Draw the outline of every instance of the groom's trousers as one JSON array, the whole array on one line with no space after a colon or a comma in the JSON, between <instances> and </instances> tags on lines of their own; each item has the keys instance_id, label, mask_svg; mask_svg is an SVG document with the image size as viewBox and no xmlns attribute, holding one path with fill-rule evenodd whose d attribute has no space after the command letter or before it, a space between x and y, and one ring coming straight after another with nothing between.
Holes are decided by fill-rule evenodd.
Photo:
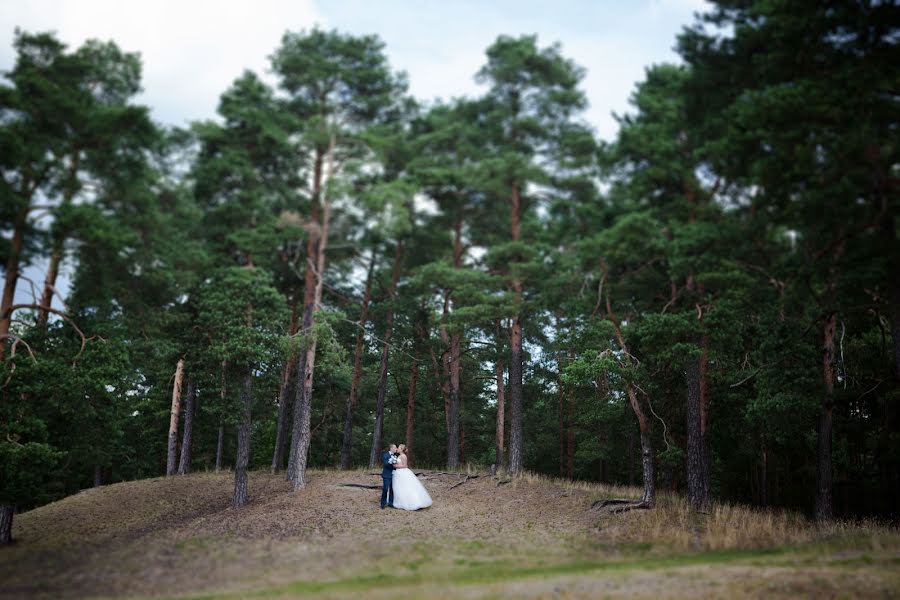
<instances>
[{"instance_id":1,"label":"groom's trousers","mask_svg":"<svg viewBox=\"0 0 900 600\"><path fill-rule=\"evenodd\" d=\"M383 487L380 504L383 508L386 504L393 505L392 477L383 477Z\"/></svg>"}]
</instances>

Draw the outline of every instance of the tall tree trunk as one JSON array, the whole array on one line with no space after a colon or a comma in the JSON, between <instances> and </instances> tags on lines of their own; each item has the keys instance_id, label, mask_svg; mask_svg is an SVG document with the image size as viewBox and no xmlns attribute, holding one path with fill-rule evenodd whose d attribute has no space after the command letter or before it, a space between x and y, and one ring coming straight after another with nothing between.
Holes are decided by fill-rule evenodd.
<instances>
[{"instance_id":1,"label":"tall tree trunk","mask_svg":"<svg viewBox=\"0 0 900 600\"><path fill-rule=\"evenodd\" d=\"M180 459L178 473L182 475L189 474L192 456L192 443L193 421L196 410L197 398L197 387L193 380L188 379L186 401L184 416L184 427Z\"/></svg>"},{"instance_id":2,"label":"tall tree trunk","mask_svg":"<svg viewBox=\"0 0 900 600\"><path fill-rule=\"evenodd\" d=\"M508 472L512 475L517 475L521 473L524 467L523 457L524 447L523 414L523 352L522 324L523 318L521 305L523 293L523 285L521 279L515 276L511 279L514 293L514 303L516 307L517 313L512 320L510 336L511 345L509 371L509 386L511 410L510 419L510 436ZM521 220L521 199L518 184L513 184L510 197L511 211L511 238L513 242L519 241L521 236L520 224Z\"/></svg>"},{"instance_id":3,"label":"tall tree trunk","mask_svg":"<svg viewBox=\"0 0 900 600\"><path fill-rule=\"evenodd\" d=\"M700 445L703 459L701 472L705 497L710 499L711 483L711 449L708 437L708 412L709 396L708 373L709 339L705 333L701 339L701 354L698 361L699 383L699 409L700 431Z\"/></svg>"},{"instance_id":4,"label":"tall tree trunk","mask_svg":"<svg viewBox=\"0 0 900 600\"><path fill-rule=\"evenodd\" d=\"M356 341L354 360L354 366L345 414L340 461L340 468L345 471L351 467L352 439L353 419L355 415L358 399L359 386L361 381L365 326L367 322L369 304L371 299L371 285L376 259L376 252L373 248L367 271L364 295L361 305L361 310Z\"/></svg>"},{"instance_id":5,"label":"tall tree trunk","mask_svg":"<svg viewBox=\"0 0 900 600\"><path fill-rule=\"evenodd\" d=\"M175 474L176 466L176 455L178 427L181 405L182 382L184 367L184 361L181 357L177 363L173 386L170 417L170 422L168 434L167 465L166 475L170 476Z\"/></svg>"},{"instance_id":6,"label":"tall tree trunk","mask_svg":"<svg viewBox=\"0 0 900 600\"><path fill-rule=\"evenodd\" d=\"M238 432L237 456L235 466L235 480L233 506L238 507L243 506L249 501L248 482L248 475L247 471L249 462L251 430L252 393L252 370L248 369L244 376L241 392L241 401L242 417Z\"/></svg>"},{"instance_id":7,"label":"tall tree trunk","mask_svg":"<svg viewBox=\"0 0 900 600\"><path fill-rule=\"evenodd\" d=\"M418 359L414 358L412 362L407 402L405 441L407 448L407 455L411 460L412 456L414 427L414 414L416 395L416 391L418 375Z\"/></svg>"},{"instance_id":8,"label":"tall tree trunk","mask_svg":"<svg viewBox=\"0 0 900 600\"><path fill-rule=\"evenodd\" d=\"M823 375L824 385L817 430L817 472L815 506L815 516L817 521L822 522L830 520L833 516L832 493L833 488L832 475L832 419L834 384L834 376L836 313L831 312L824 318L823 333Z\"/></svg>"},{"instance_id":9,"label":"tall tree trunk","mask_svg":"<svg viewBox=\"0 0 900 600\"><path fill-rule=\"evenodd\" d=\"M93 483L93 487L99 487L103 485L103 466L98 463L94 464Z\"/></svg>"},{"instance_id":10,"label":"tall tree trunk","mask_svg":"<svg viewBox=\"0 0 900 600\"><path fill-rule=\"evenodd\" d=\"M635 387L631 382L626 382L626 390L628 398L639 425L642 456L643 484L643 492L641 504L648 507L655 506L655 476L654 455L650 428L638 398ZM632 366L631 355L621 330L620 322L613 311L609 291L607 285L606 298L607 319L612 323L617 341L624 354L624 360L627 366ZM605 263L603 263L603 280L607 280L607 271Z\"/></svg>"},{"instance_id":11,"label":"tall tree trunk","mask_svg":"<svg viewBox=\"0 0 900 600\"><path fill-rule=\"evenodd\" d=\"M21 255L24 244L24 232L28 210L27 207L17 214L13 227L13 234L10 245L5 272L5 279L2 300L0 300L0 361L4 359L6 347L6 338L9 334L12 316L11 307L13 306L17 284L20 274Z\"/></svg>"},{"instance_id":12,"label":"tall tree trunk","mask_svg":"<svg viewBox=\"0 0 900 600\"><path fill-rule=\"evenodd\" d=\"M708 507L708 496L706 491L703 473L704 454L702 445L700 421L700 374L699 361L692 361L687 367L686 373L687 387L686 424L687 440L686 474L688 499L693 509L697 511L705 511Z\"/></svg>"},{"instance_id":13,"label":"tall tree trunk","mask_svg":"<svg viewBox=\"0 0 900 600\"><path fill-rule=\"evenodd\" d=\"M302 352L297 371L297 395L295 400L292 445L288 469L288 478L292 481L294 490L304 489L306 485L306 470L311 431L310 426L313 379L317 342L313 330L314 318L321 300L330 215L330 200L327 195L322 195L322 177L323 155L317 151L314 169L314 178L311 227L307 249L307 266L304 282L304 309L302 331L312 338L308 341L306 351ZM333 175L334 152L336 140L332 134L327 154L329 168L328 179ZM319 198L323 198L321 210L321 224L319 220Z\"/></svg>"},{"instance_id":14,"label":"tall tree trunk","mask_svg":"<svg viewBox=\"0 0 900 600\"><path fill-rule=\"evenodd\" d=\"M558 363L557 382L557 401L558 423L558 440L559 446L558 450L559 466L559 473L560 477L566 477L566 462L567 452L566 445L567 441L565 395L562 383L561 375L562 365Z\"/></svg>"},{"instance_id":15,"label":"tall tree trunk","mask_svg":"<svg viewBox=\"0 0 900 600\"><path fill-rule=\"evenodd\" d=\"M271 467L272 473L276 472L284 467L284 451L287 436L293 386L293 370L295 357L290 356L285 361L282 367L282 376L280 385L279 404L276 427L276 437ZM296 298L291 299L291 322L289 328L289 335L293 336L297 333L299 326Z\"/></svg>"},{"instance_id":16,"label":"tall tree trunk","mask_svg":"<svg viewBox=\"0 0 900 600\"><path fill-rule=\"evenodd\" d=\"M575 429L574 425L576 409L576 400L573 391L569 390L567 397L568 411L566 427L567 441L567 453L566 476L569 480L574 480Z\"/></svg>"},{"instance_id":17,"label":"tall tree trunk","mask_svg":"<svg viewBox=\"0 0 900 600\"><path fill-rule=\"evenodd\" d=\"M43 328L48 323L49 312L46 308L51 307L60 265L64 255L64 248L67 232L61 230L57 221L54 233L53 245L40 304L43 308L39 308L36 323L38 327ZM71 204L79 186L77 175L80 167L81 155L80 149L76 147L73 151L73 155L68 172L68 178L60 207L62 211Z\"/></svg>"},{"instance_id":18,"label":"tall tree trunk","mask_svg":"<svg viewBox=\"0 0 900 600\"><path fill-rule=\"evenodd\" d=\"M0 504L0 545L6 545L12 543L12 536L11 534L15 508L12 504Z\"/></svg>"},{"instance_id":19,"label":"tall tree trunk","mask_svg":"<svg viewBox=\"0 0 900 600\"><path fill-rule=\"evenodd\" d=\"M505 460L504 453L505 413L504 374L505 369L502 360L498 359L495 363L495 373L497 392L497 410L495 432L495 463L497 472L503 468Z\"/></svg>"},{"instance_id":20,"label":"tall tree trunk","mask_svg":"<svg viewBox=\"0 0 900 600\"><path fill-rule=\"evenodd\" d=\"M453 470L459 466L460 458L460 404L461 400L460 393L460 334L455 332L451 335L450 356L450 401L448 414L447 467Z\"/></svg>"},{"instance_id":21,"label":"tall tree trunk","mask_svg":"<svg viewBox=\"0 0 900 600\"><path fill-rule=\"evenodd\" d=\"M374 428L369 463L369 468L374 468L380 455L382 442L383 428L383 416L387 385L388 365L393 328L394 308L394 300L401 269L405 245L401 239L397 244L392 268L391 279L388 292L388 300L389 304L385 326L384 341L376 399L376 407Z\"/></svg>"},{"instance_id":22,"label":"tall tree trunk","mask_svg":"<svg viewBox=\"0 0 900 600\"><path fill-rule=\"evenodd\" d=\"M216 461L215 472L221 471L223 464L224 442L225 430L223 420L220 415L217 441L216 456ZM224 408L226 393L226 381L227 361L223 360L221 364L220 400L220 409Z\"/></svg>"},{"instance_id":23,"label":"tall tree trunk","mask_svg":"<svg viewBox=\"0 0 900 600\"><path fill-rule=\"evenodd\" d=\"M634 437L633 432L629 432L628 437L627 451L628 485L633 487L635 478L634 459Z\"/></svg>"},{"instance_id":24,"label":"tall tree trunk","mask_svg":"<svg viewBox=\"0 0 900 600\"><path fill-rule=\"evenodd\" d=\"M223 467L224 445L225 430L224 423L220 420L217 437L216 460L215 471L220 472Z\"/></svg>"}]
</instances>

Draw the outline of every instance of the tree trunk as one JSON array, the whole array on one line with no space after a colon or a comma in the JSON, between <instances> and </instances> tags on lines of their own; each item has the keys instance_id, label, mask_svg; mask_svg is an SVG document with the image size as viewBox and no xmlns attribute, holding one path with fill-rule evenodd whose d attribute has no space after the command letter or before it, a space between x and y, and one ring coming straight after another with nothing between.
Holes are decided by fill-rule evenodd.
<instances>
[{"instance_id":1,"label":"tree trunk","mask_svg":"<svg viewBox=\"0 0 900 600\"><path fill-rule=\"evenodd\" d=\"M241 401L242 417L238 432L237 456L235 466L235 480L233 506L238 507L243 506L249 501L248 484L248 475L247 471L249 462L251 429L252 391L252 372L249 368L244 377L241 393Z\"/></svg>"},{"instance_id":2,"label":"tree trunk","mask_svg":"<svg viewBox=\"0 0 900 600\"><path fill-rule=\"evenodd\" d=\"M565 396L562 383L561 374L562 365L558 363L557 382L558 435L559 447L558 451L559 459L559 474L561 478L566 476L566 462L567 452L566 445L567 441Z\"/></svg>"},{"instance_id":3,"label":"tree trunk","mask_svg":"<svg viewBox=\"0 0 900 600\"><path fill-rule=\"evenodd\" d=\"M184 365L184 359L179 359L177 363L176 370L174 377L168 438L167 465L166 475L170 476L175 474L176 466L176 456L178 425L181 407L180 404L181 400L182 384Z\"/></svg>"},{"instance_id":4,"label":"tree trunk","mask_svg":"<svg viewBox=\"0 0 900 600\"><path fill-rule=\"evenodd\" d=\"M304 308L302 329L305 335L311 336L306 351L301 353L297 371L297 395L295 400L292 445L288 469L288 477L292 482L295 491L306 488L306 477L305 477L310 439L310 425L313 379L317 342L313 331L314 317L318 310L324 281L325 253L327 246L330 215L330 201L326 194L322 203L321 222L319 224L319 200L322 196L322 177L323 155L317 151L314 169L313 201L311 214L312 220L307 248L307 265L304 282ZM333 173L335 138L332 134L327 153L329 168L329 180Z\"/></svg>"},{"instance_id":5,"label":"tree trunk","mask_svg":"<svg viewBox=\"0 0 900 600\"><path fill-rule=\"evenodd\" d=\"M450 389L448 419L447 458L447 468L456 469L460 462L460 404L461 400L460 393L460 334L455 332L451 335L450 356Z\"/></svg>"},{"instance_id":6,"label":"tree trunk","mask_svg":"<svg viewBox=\"0 0 900 600\"><path fill-rule=\"evenodd\" d=\"M521 473L524 467L523 456L524 449L523 412L523 353L522 324L523 318L521 305L522 299L523 285L521 279L515 276L511 279L514 293L514 303L518 312L512 319L510 339L511 343L509 373L509 386L511 410L510 419L510 436L508 472L512 475L517 475ZM511 238L513 242L520 241L521 201L518 184L512 186L510 201L511 207Z\"/></svg>"},{"instance_id":7,"label":"tree trunk","mask_svg":"<svg viewBox=\"0 0 900 600\"><path fill-rule=\"evenodd\" d=\"M567 396L568 411L566 427L567 441L566 445L567 451L566 477L571 480L574 480L574 476L575 430L574 425L576 408L575 397L571 389Z\"/></svg>"},{"instance_id":8,"label":"tree trunk","mask_svg":"<svg viewBox=\"0 0 900 600\"><path fill-rule=\"evenodd\" d=\"M823 335L823 373L824 385L817 430L817 472L815 506L815 516L817 521L822 522L830 520L833 516L832 493L833 488L832 475L832 413L833 407L835 343L836 313L832 312L824 318Z\"/></svg>"},{"instance_id":9,"label":"tree trunk","mask_svg":"<svg viewBox=\"0 0 900 600\"><path fill-rule=\"evenodd\" d=\"M288 430L292 396L294 392L294 360L293 356L284 362L279 397L279 404L276 428L276 437L271 466L271 471L274 473L284 468L284 459Z\"/></svg>"},{"instance_id":10,"label":"tree trunk","mask_svg":"<svg viewBox=\"0 0 900 600\"><path fill-rule=\"evenodd\" d=\"M13 234L10 245L5 272L5 279L2 300L0 300L0 361L4 359L6 346L6 337L9 333L12 317L11 308L14 302L17 283L20 276L20 269L21 255L24 244L24 230L26 226L27 209L23 209L17 216L14 225Z\"/></svg>"},{"instance_id":11,"label":"tree trunk","mask_svg":"<svg viewBox=\"0 0 900 600\"><path fill-rule=\"evenodd\" d=\"M630 404L638 422L640 434L642 457L643 485L644 492L640 503L648 507L653 507L655 503L655 476L654 455L650 428L638 398L634 385L627 381L626 390ZM631 355L622 333L620 323L613 310L607 285L606 300L607 317L613 325L615 335L621 349L624 353L624 360L628 366L632 366ZM603 279L606 280L607 276L606 268L604 263Z\"/></svg>"},{"instance_id":12,"label":"tree trunk","mask_svg":"<svg viewBox=\"0 0 900 600\"><path fill-rule=\"evenodd\" d=\"M702 443L700 409L701 404L700 395L700 369L699 360L688 365L686 373L687 387L686 423L687 441L686 474L688 499L693 509L697 511L705 511L708 507L708 496L705 484L704 474L704 455Z\"/></svg>"},{"instance_id":13,"label":"tree trunk","mask_svg":"<svg viewBox=\"0 0 900 600\"><path fill-rule=\"evenodd\" d=\"M103 467L100 463L94 464L93 483L93 487L99 487L103 485Z\"/></svg>"},{"instance_id":14,"label":"tree trunk","mask_svg":"<svg viewBox=\"0 0 900 600\"><path fill-rule=\"evenodd\" d=\"M376 399L376 408L374 428L369 463L369 468L374 468L377 463L381 450L383 430L383 417L387 383L388 365L393 327L394 309L394 300L400 273L404 251L404 243L401 239L397 244L392 268L391 279L388 292L388 300L389 304L385 326L384 341Z\"/></svg>"},{"instance_id":15,"label":"tree trunk","mask_svg":"<svg viewBox=\"0 0 900 600\"><path fill-rule=\"evenodd\" d=\"M413 439L414 427L414 414L418 373L418 359L414 358L412 362L408 395L407 402L406 427L405 436L405 443L407 447L406 451L408 458L412 458Z\"/></svg>"},{"instance_id":16,"label":"tree trunk","mask_svg":"<svg viewBox=\"0 0 900 600\"><path fill-rule=\"evenodd\" d=\"M223 421L220 415L218 433L216 455L216 461L215 472L221 471L223 464L224 440L225 430ZM223 360L221 364L220 402L220 410L223 410L226 396L226 380L227 362Z\"/></svg>"},{"instance_id":17,"label":"tree trunk","mask_svg":"<svg viewBox=\"0 0 900 600\"><path fill-rule=\"evenodd\" d=\"M0 545L6 545L12 543L12 537L11 533L15 508L12 504L0 504Z\"/></svg>"},{"instance_id":18,"label":"tree trunk","mask_svg":"<svg viewBox=\"0 0 900 600\"><path fill-rule=\"evenodd\" d=\"M371 298L371 285L376 259L376 252L373 248L367 272L364 295L362 302L354 358L354 367L351 382L351 386L346 408L341 451L340 468L347 471L351 465L353 420L358 402L358 395L362 371L362 358L364 346L364 336L368 313L368 308Z\"/></svg>"},{"instance_id":19,"label":"tree trunk","mask_svg":"<svg viewBox=\"0 0 900 600\"><path fill-rule=\"evenodd\" d=\"M498 471L504 467L504 451L505 415L504 378L504 366L502 361L498 359L495 363L495 374L497 390L497 410L495 432L495 460L496 470Z\"/></svg>"},{"instance_id":20,"label":"tree trunk","mask_svg":"<svg viewBox=\"0 0 900 600\"><path fill-rule=\"evenodd\" d=\"M225 430L224 423L220 421L217 438L216 461L215 471L218 472L222 471L223 465L224 444Z\"/></svg>"},{"instance_id":21,"label":"tree trunk","mask_svg":"<svg viewBox=\"0 0 900 600\"><path fill-rule=\"evenodd\" d=\"M632 432L629 432L628 437L627 457L628 467L628 485L633 487L635 478L634 459L634 436Z\"/></svg>"},{"instance_id":22,"label":"tree trunk","mask_svg":"<svg viewBox=\"0 0 900 600\"><path fill-rule=\"evenodd\" d=\"M193 421L196 410L197 396L197 386L193 381L189 380L187 386L186 403L184 415L184 428L178 474L184 475L190 472L192 448Z\"/></svg>"},{"instance_id":23,"label":"tree trunk","mask_svg":"<svg viewBox=\"0 0 900 600\"><path fill-rule=\"evenodd\" d=\"M38 309L38 313L36 323L39 328L45 328L50 314L47 308L51 307L55 286L59 271L59 267L64 255L64 246L67 232L61 230L57 220L53 238L53 245L40 304L43 308ZM61 211L71 204L78 189L78 183L77 174L80 166L81 156L80 148L75 147L72 152L74 153L68 173L68 180L60 207Z\"/></svg>"}]
</instances>

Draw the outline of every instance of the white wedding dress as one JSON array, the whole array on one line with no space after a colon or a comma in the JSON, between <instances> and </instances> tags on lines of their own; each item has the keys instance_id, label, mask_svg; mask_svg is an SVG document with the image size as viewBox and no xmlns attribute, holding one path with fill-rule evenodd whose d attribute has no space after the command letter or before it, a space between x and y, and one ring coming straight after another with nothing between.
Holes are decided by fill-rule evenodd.
<instances>
[{"instance_id":1,"label":"white wedding dress","mask_svg":"<svg viewBox=\"0 0 900 600\"><path fill-rule=\"evenodd\" d=\"M418 479L412 470L406 467L402 467L394 470L392 478L393 506L395 508L407 510L416 510L428 507L432 505L432 500L426 489Z\"/></svg>"}]
</instances>

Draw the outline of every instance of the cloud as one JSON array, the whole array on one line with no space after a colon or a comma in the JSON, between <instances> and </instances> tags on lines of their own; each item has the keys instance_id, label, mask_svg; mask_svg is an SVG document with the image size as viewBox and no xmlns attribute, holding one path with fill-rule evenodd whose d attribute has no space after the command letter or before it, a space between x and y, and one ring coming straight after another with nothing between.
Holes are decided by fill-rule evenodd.
<instances>
[{"instance_id":1,"label":"cloud","mask_svg":"<svg viewBox=\"0 0 900 600\"><path fill-rule=\"evenodd\" d=\"M221 93L247 68L264 74L268 67L268 56L277 46L284 31L308 28L323 20L312 0L258 0L254 1L168 0L141 2L114 0L30 0L26 2L3 2L0 6L0 22L6 24L0 35L0 68L7 70L14 64L13 31L16 26L28 31L56 30L60 40L75 48L88 38L114 40L123 50L141 53L144 92L137 100L151 107L154 118L168 124L185 125L188 121L213 117Z\"/></svg>"}]
</instances>

